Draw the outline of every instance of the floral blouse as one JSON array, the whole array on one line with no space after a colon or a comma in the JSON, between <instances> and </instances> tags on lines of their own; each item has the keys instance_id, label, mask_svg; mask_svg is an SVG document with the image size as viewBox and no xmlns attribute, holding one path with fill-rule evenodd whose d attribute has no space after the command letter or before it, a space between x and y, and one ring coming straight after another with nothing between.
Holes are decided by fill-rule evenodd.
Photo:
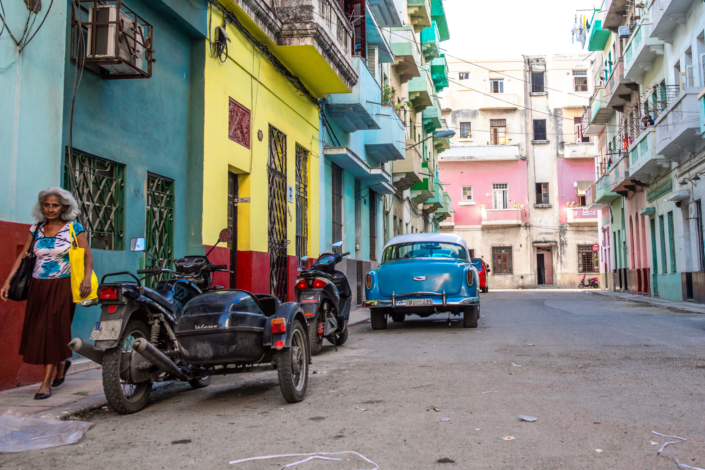
<instances>
[{"instance_id":1,"label":"floral blouse","mask_svg":"<svg viewBox=\"0 0 705 470\"><path fill-rule=\"evenodd\" d=\"M39 228L34 246L34 253L37 258L32 277L36 279L56 279L70 276L71 269L69 259L69 251L71 244L71 236L69 226L69 222L53 237L45 237L43 226ZM85 231L79 222L71 222L76 235ZM30 231L33 235L39 224L33 224L30 228Z\"/></svg>"}]
</instances>

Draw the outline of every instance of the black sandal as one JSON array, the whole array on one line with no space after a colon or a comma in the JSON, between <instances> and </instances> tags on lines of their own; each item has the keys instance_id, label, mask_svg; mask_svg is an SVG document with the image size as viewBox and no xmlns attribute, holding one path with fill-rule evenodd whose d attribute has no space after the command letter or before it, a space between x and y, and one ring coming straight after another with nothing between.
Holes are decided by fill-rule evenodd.
<instances>
[{"instance_id":1,"label":"black sandal","mask_svg":"<svg viewBox=\"0 0 705 470\"><path fill-rule=\"evenodd\" d=\"M55 378L52 382L52 387L57 387L63 384L65 380L66 375L71 365L71 361L70 360L66 360L62 378ZM35 400L40 398L37 398L35 395ZM51 392L49 392L49 397L51 394ZM44 398L48 398L48 395L47 397ZM46 394L41 394L44 395Z\"/></svg>"},{"instance_id":2,"label":"black sandal","mask_svg":"<svg viewBox=\"0 0 705 470\"><path fill-rule=\"evenodd\" d=\"M41 393L37 392L34 397L35 401L36 400L48 399L50 396L51 398L52 393L51 388L48 393Z\"/></svg>"}]
</instances>

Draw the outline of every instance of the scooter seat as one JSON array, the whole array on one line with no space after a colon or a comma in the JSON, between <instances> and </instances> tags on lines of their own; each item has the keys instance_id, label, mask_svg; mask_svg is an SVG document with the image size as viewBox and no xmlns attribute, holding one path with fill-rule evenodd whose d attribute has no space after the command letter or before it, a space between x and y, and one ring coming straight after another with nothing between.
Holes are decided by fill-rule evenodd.
<instances>
[{"instance_id":1,"label":"scooter seat","mask_svg":"<svg viewBox=\"0 0 705 470\"><path fill-rule=\"evenodd\" d=\"M144 295L151 300L159 304L167 309L171 312L174 308L174 303L172 294L171 290L157 291L144 287Z\"/></svg>"}]
</instances>

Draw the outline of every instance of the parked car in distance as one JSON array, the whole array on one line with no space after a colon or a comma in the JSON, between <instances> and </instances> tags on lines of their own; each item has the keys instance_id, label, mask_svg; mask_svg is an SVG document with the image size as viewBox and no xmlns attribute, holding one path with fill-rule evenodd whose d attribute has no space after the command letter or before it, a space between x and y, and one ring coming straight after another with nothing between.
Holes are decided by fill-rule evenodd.
<instances>
[{"instance_id":1,"label":"parked car in distance","mask_svg":"<svg viewBox=\"0 0 705 470\"><path fill-rule=\"evenodd\" d=\"M394 322L404 322L406 315L414 314L424 318L437 313L448 312L453 315L462 315L464 328L476 328L478 324L480 305L479 293L480 283L477 269L470 260L466 243L462 237L451 234L436 234L421 233L394 237L385 245L380 266L367 274L365 281L366 299L362 306L370 309L372 328L376 330L385 329L387 325L387 316L391 316Z\"/></svg>"},{"instance_id":2,"label":"parked car in distance","mask_svg":"<svg viewBox=\"0 0 705 470\"><path fill-rule=\"evenodd\" d=\"M491 271L488 265L480 258L472 258L471 261L477 270L478 272L480 284L480 292L484 293L488 293L488 283L487 274Z\"/></svg>"}]
</instances>

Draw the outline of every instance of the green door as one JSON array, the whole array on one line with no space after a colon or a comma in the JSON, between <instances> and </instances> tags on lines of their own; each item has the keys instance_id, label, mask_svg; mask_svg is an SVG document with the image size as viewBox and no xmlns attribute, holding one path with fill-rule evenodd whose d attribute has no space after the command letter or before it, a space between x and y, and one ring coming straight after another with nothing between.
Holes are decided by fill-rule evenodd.
<instances>
[{"instance_id":1,"label":"green door","mask_svg":"<svg viewBox=\"0 0 705 470\"><path fill-rule=\"evenodd\" d=\"M656 234L656 227L655 218L650 218L651 230L652 254L652 268L651 272L652 282L652 296L657 297L658 295L658 266Z\"/></svg>"}]
</instances>

